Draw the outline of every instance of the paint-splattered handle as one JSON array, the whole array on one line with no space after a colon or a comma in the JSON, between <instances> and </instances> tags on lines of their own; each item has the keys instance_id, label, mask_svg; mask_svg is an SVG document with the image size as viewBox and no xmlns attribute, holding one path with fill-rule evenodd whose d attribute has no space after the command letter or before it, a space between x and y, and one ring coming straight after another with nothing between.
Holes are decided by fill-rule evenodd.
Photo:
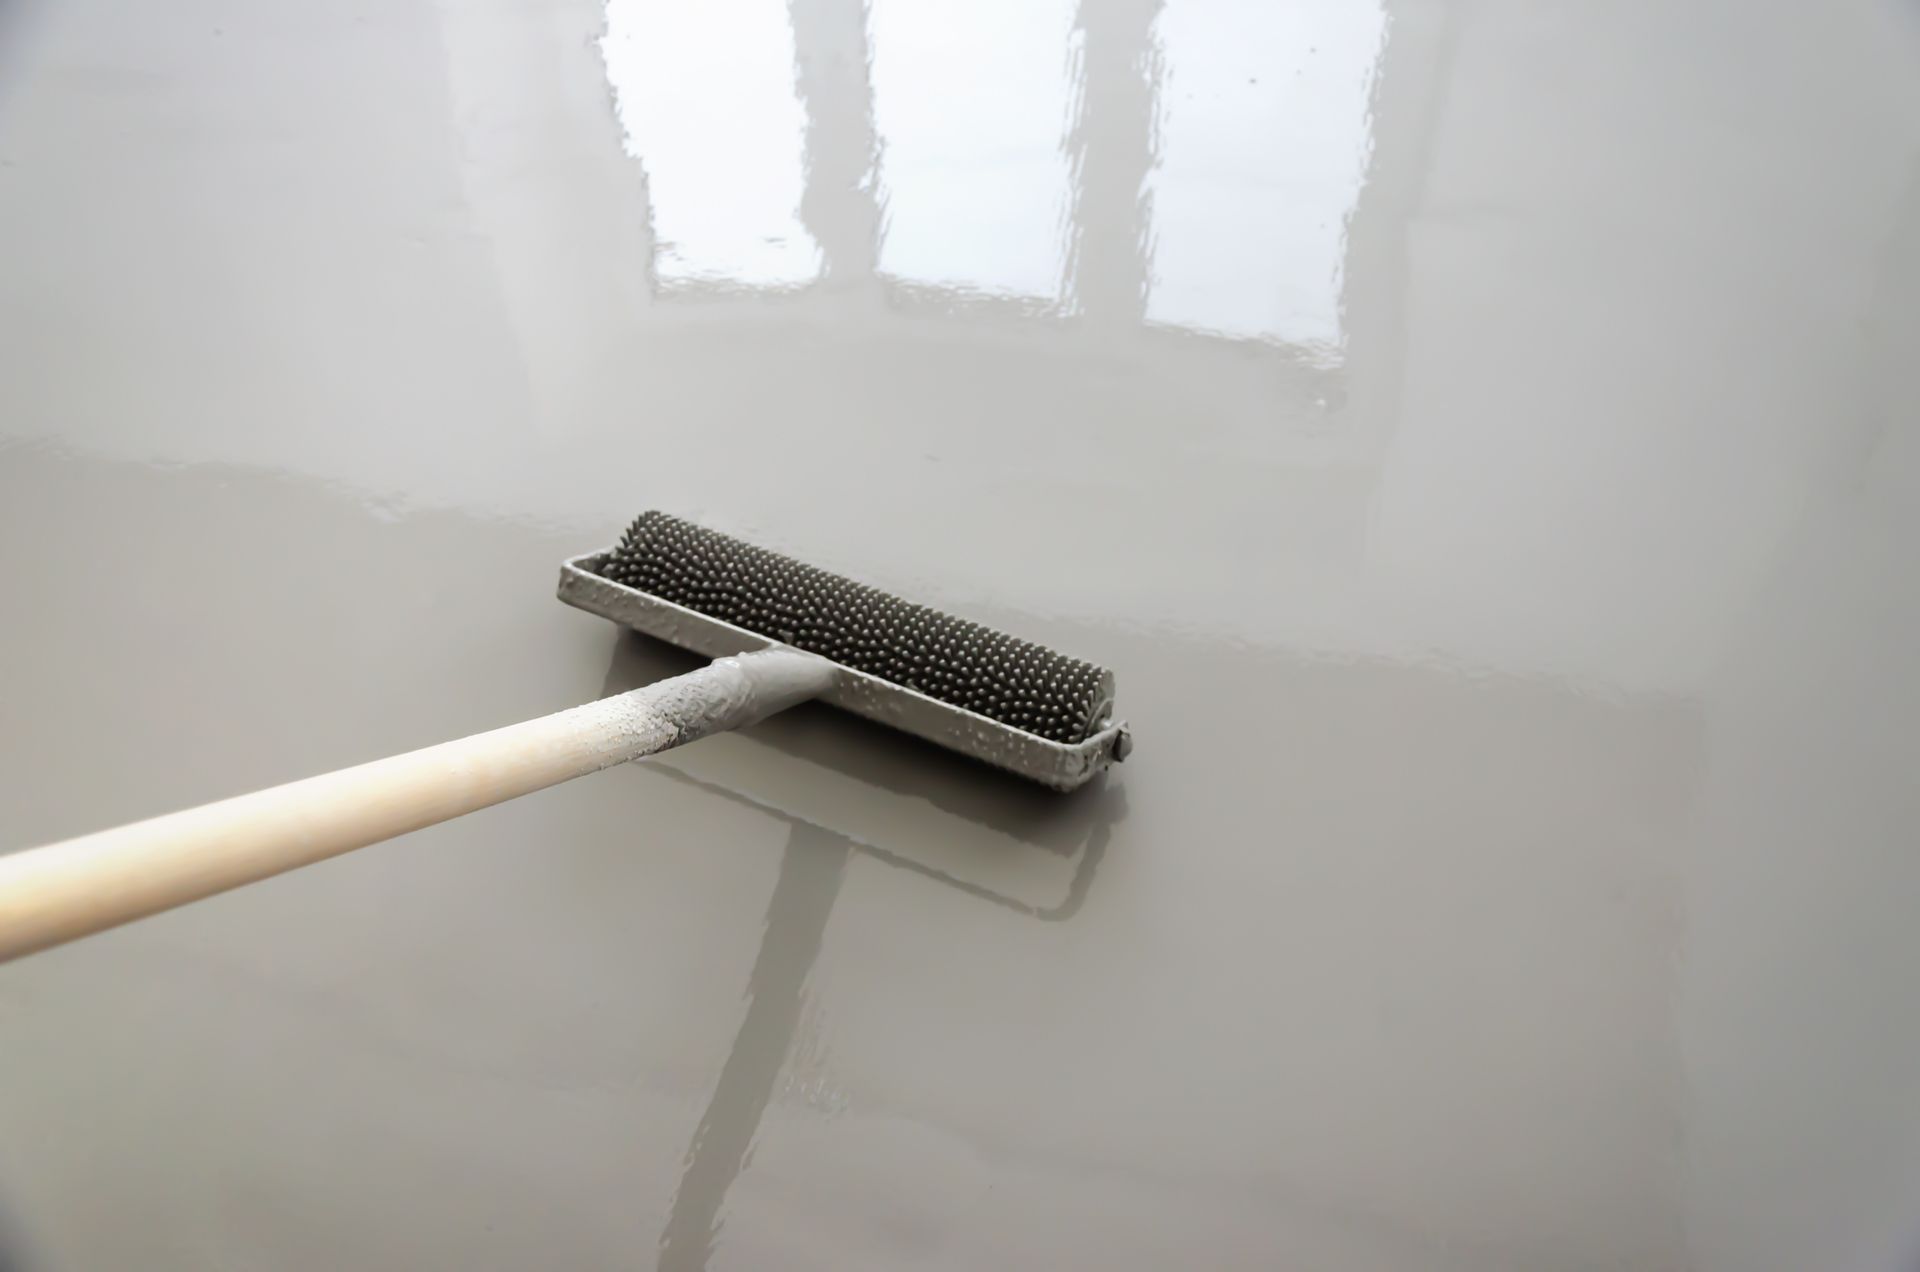
<instances>
[{"instance_id":1,"label":"paint-splattered handle","mask_svg":"<svg viewBox=\"0 0 1920 1272\"><path fill-rule=\"evenodd\" d=\"M534 720L74 839L0 857L0 961L11 959L455 817L570 779L752 722L824 692L836 675L832 664L811 654L779 648L722 659L692 673Z\"/></svg>"}]
</instances>

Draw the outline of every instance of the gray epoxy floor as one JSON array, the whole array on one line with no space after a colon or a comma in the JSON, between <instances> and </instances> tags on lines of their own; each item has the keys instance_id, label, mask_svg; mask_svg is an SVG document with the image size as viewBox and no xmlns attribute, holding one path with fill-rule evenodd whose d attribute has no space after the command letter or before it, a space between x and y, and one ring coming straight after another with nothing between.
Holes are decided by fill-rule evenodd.
<instances>
[{"instance_id":1,"label":"gray epoxy floor","mask_svg":"<svg viewBox=\"0 0 1920 1272\"><path fill-rule=\"evenodd\" d=\"M1920 1229L1919 805L1920 645L1920 15L1890 0L1723 2L1033 0L1029 3L263 3L76 0L0 12L0 846L23 846L547 711L687 665L551 599L556 565L656 504L1110 664L1141 746L1101 787L1060 802L809 709L0 969L0 1227L27 1268L1271 1266L1338 1269L1883 1268Z\"/></svg>"}]
</instances>

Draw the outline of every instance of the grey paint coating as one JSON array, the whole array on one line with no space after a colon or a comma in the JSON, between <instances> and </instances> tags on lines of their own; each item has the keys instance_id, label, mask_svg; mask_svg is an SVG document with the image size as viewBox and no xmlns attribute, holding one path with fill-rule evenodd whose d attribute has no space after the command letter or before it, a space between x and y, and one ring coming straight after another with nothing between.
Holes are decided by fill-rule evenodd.
<instances>
[{"instance_id":1,"label":"grey paint coating","mask_svg":"<svg viewBox=\"0 0 1920 1272\"><path fill-rule=\"evenodd\" d=\"M0 688L3 846L34 843L544 712L689 665L552 602L551 567L654 504L1115 667L1147 750L1072 801L1021 789L815 707L0 969L0 1198L12 1258L47 1267L634 1266L702 1267L1287 1266L1351 1269L1886 1267L1920 1222L1920 1013L1915 1010L1920 467L1920 37L1908 6L1631 0L1214 6L1191 0L939 7L819 0L740 11L718 34L651 3L16 6L0 71L0 574L8 593Z\"/></svg>"}]
</instances>

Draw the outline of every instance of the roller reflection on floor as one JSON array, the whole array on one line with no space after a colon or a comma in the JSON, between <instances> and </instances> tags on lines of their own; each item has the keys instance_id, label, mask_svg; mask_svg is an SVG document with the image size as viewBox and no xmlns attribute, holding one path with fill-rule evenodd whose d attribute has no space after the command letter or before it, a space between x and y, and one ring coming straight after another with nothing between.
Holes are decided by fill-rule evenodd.
<instances>
[{"instance_id":1,"label":"roller reflection on floor","mask_svg":"<svg viewBox=\"0 0 1920 1272\"><path fill-rule=\"evenodd\" d=\"M766 722L748 732L706 740L673 763L652 762L648 768L674 781L761 811L788 824L788 837L747 990L748 1008L687 1151L659 1247L661 1272L693 1272L706 1267L719 1233L726 1194L743 1169L802 1017L803 996L850 861L857 853L1041 921L1065 921L1081 909L1115 825L1124 817L1124 796L1118 786L1096 789L1070 806L981 768L915 762L920 744L823 710ZM604 692L616 693L677 670L685 654L635 633L618 637ZM831 829L810 819L831 806L860 825ZM940 809L936 832L928 833L928 803ZM955 873L971 860L975 877ZM1039 887L1031 896L1004 889Z\"/></svg>"}]
</instances>

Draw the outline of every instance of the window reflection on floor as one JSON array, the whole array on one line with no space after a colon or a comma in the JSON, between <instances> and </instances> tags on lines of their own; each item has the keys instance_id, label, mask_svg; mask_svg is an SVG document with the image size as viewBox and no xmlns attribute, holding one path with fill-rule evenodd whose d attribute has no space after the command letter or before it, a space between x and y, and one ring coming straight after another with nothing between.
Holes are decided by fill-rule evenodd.
<instances>
[{"instance_id":1,"label":"window reflection on floor","mask_svg":"<svg viewBox=\"0 0 1920 1272\"><path fill-rule=\"evenodd\" d=\"M807 283L820 273L819 248L801 225L803 110L794 93L794 52L786 5L779 0L608 0L603 53L628 151L644 168L652 208L656 280L662 289L788 288Z\"/></svg>"},{"instance_id":2,"label":"window reflection on floor","mask_svg":"<svg viewBox=\"0 0 1920 1272\"><path fill-rule=\"evenodd\" d=\"M1382 0L819 0L791 7L776 0L609 0L605 56L629 150L646 168L659 291L800 290L821 276L821 249L799 219L809 166L807 112L813 108L815 141L852 120L879 156L872 172L844 163L813 164L813 181L833 181L838 200L814 198L816 230L832 209L851 227L837 254L871 241L869 262L848 261L850 277L879 275L894 294L929 295L945 306L1008 298L1030 313L1069 318L1097 296L1126 321L1289 347L1324 367L1340 361L1345 238L1370 158L1370 96L1387 26ZM794 20L821 27L812 71L834 90L813 104L796 91Z\"/></svg>"},{"instance_id":3,"label":"window reflection on floor","mask_svg":"<svg viewBox=\"0 0 1920 1272\"><path fill-rule=\"evenodd\" d=\"M1341 342L1340 302L1347 222L1359 197L1371 148L1369 106L1375 67L1385 30L1385 16L1377 0L1310 0L1280 5L1261 0L1168 0L1157 27L1168 71L1162 85L1160 158L1148 185L1153 202L1153 250L1147 320L1239 338L1253 338L1303 346L1322 359L1336 356Z\"/></svg>"},{"instance_id":4,"label":"window reflection on floor","mask_svg":"<svg viewBox=\"0 0 1920 1272\"><path fill-rule=\"evenodd\" d=\"M1060 146L1069 104L1067 61L1073 14L1072 0L871 0L870 15L874 120L883 146L880 175L886 218L878 265L883 273L904 281L983 294L1054 299L1061 294L1065 219L1069 205L1068 169Z\"/></svg>"}]
</instances>

